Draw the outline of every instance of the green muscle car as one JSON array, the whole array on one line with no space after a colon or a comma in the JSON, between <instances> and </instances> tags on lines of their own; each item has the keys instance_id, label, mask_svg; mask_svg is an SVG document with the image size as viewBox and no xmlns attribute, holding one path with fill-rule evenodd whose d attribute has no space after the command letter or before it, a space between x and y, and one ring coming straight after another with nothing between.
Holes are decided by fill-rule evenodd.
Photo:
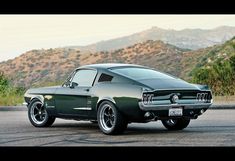
<instances>
[{"instance_id":1,"label":"green muscle car","mask_svg":"<svg viewBox=\"0 0 235 161\"><path fill-rule=\"evenodd\" d=\"M148 123L146 122L161 120L164 126L170 130L181 130L187 127L191 119L196 119L207 110L212 103L212 94L207 85L201 85L191 84L168 74L160 72L150 68L138 65L128 64L94 64L80 67L73 71L64 83L60 86L37 88L28 89L25 94L24 98L28 108L28 116L31 124L37 127L46 127L52 125L56 118L72 119L79 120L89 120L93 122L98 122L99 127L104 134L118 134L123 132L127 127L128 123L135 122Z\"/></svg>"}]
</instances>

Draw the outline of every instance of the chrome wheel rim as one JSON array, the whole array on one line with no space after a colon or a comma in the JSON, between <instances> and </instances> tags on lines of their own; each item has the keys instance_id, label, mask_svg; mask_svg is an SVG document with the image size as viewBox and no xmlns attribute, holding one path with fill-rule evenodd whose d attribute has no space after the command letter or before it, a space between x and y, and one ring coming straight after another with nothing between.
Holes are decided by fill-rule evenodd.
<instances>
[{"instance_id":1,"label":"chrome wheel rim","mask_svg":"<svg viewBox=\"0 0 235 161\"><path fill-rule=\"evenodd\" d=\"M175 126L177 122L177 120L175 119L170 119L165 122L170 126Z\"/></svg>"},{"instance_id":2,"label":"chrome wheel rim","mask_svg":"<svg viewBox=\"0 0 235 161\"><path fill-rule=\"evenodd\" d=\"M47 112L45 108L42 104L41 102L35 102L32 106L30 110L30 116L34 123L39 124L37 125L42 124L47 120L48 116Z\"/></svg>"},{"instance_id":3,"label":"chrome wheel rim","mask_svg":"<svg viewBox=\"0 0 235 161\"><path fill-rule=\"evenodd\" d=\"M102 107L100 114L100 121L101 125L104 130L108 131L112 129L115 123L115 117L113 108L110 105L106 104Z\"/></svg>"}]
</instances>

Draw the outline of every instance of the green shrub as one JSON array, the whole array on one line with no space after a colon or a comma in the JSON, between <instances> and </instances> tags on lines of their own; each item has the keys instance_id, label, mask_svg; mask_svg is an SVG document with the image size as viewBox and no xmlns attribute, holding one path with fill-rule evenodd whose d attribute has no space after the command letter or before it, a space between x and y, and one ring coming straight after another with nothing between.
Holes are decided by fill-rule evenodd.
<instances>
[{"instance_id":1,"label":"green shrub","mask_svg":"<svg viewBox=\"0 0 235 161\"><path fill-rule=\"evenodd\" d=\"M11 86L8 79L4 76L3 72L0 72L0 105L10 106L15 105L19 105L23 103L23 94L25 93L26 89L23 87L15 87Z\"/></svg>"},{"instance_id":2,"label":"green shrub","mask_svg":"<svg viewBox=\"0 0 235 161\"><path fill-rule=\"evenodd\" d=\"M200 84L204 84L209 85L215 95L223 96L224 95L234 95L235 93L235 56L234 56L227 60L225 60L219 59L211 65L206 67L205 66L195 69L192 73L192 82Z\"/></svg>"}]
</instances>

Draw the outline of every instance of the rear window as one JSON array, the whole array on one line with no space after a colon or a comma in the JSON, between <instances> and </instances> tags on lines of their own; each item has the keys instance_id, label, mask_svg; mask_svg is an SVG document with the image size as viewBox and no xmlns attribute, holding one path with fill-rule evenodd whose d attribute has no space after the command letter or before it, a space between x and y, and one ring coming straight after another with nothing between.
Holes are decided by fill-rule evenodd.
<instances>
[{"instance_id":1,"label":"rear window","mask_svg":"<svg viewBox=\"0 0 235 161\"><path fill-rule=\"evenodd\" d=\"M146 68L132 67L127 67L123 68L123 67L121 68L113 68L109 69L116 73L129 77L136 80L149 79L174 79L176 78L167 74L163 73L150 69Z\"/></svg>"}]
</instances>

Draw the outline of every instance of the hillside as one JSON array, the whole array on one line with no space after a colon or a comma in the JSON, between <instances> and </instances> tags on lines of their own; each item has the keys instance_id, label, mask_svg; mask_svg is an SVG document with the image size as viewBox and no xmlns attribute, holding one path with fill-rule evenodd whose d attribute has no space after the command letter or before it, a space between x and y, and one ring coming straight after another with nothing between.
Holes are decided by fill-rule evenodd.
<instances>
[{"instance_id":1,"label":"hillside","mask_svg":"<svg viewBox=\"0 0 235 161\"><path fill-rule=\"evenodd\" d=\"M88 50L93 52L96 51L106 51L118 49L126 47L134 44L143 42L149 40L160 40L166 43L168 43L176 46L180 48L193 49L193 50L197 49L204 48L218 44L221 44L235 36L235 27L223 26L208 30L202 29L188 29L180 30L162 29L157 27L153 27L150 29L137 33L123 37L118 38L105 41L103 41L85 46L74 46L69 48L78 48L82 50Z\"/></svg>"},{"instance_id":2,"label":"hillside","mask_svg":"<svg viewBox=\"0 0 235 161\"><path fill-rule=\"evenodd\" d=\"M3 62L0 63L0 71L3 71L10 78L12 83L16 86L24 86L28 87L33 86L44 86L48 85L61 84L74 69L82 65L97 63L130 63L143 65L151 67L161 71L166 72L179 77L188 81L192 81L199 83L210 84L210 82L216 83L218 78L213 81L210 80L204 81L198 72L202 69L211 68L217 64L217 66L224 66L223 62L230 61L230 58L235 55L235 37L223 44L205 48L194 51L182 49L169 44L167 44L161 41L154 41L150 40L117 50L97 52L94 53L81 51L77 49L58 48L46 50L35 50L29 51L14 59ZM204 73L206 78L209 78L205 71ZM217 74L220 78L224 75ZM221 68L220 70L225 71L226 70ZM198 80L194 78L198 76Z\"/></svg>"},{"instance_id":3,"label":"hillside","mask_svg":"<svg viewBox=\"0 0 235 161\"><path fill-rule=\"evenodd\" d=\"M183 55L186 50L178 48L172 45L163 43L162 41L154 41L151 40L140 43L124 48L108 52L98 52L94 53L86 52L81 52L80 50L74 49L59 48L46 50L33 50L25 53L18 57L17 58L0 63L0 71L4 71L4 72L11 80L14 85L19 86L25 86L27 87L32 86L47 85L54 82L61 83L68 75L74 69L82 65L96 63L106 63L110 62L127 63L131 63L149 66L172 74L178 76L180 75L181 68L180 61L182 59Z\"/></svg>"},{"instance_id":4,"label":"hillside","mask_svg":"<svg viewBox=\"0 0 235 161\"><path fill-rule=\"evenodd\" d=\"M191 73L192 77L192 81L197 83L204 84L208 84L212 89L214 94L223 96L226 95L235 95L235 36L234 38L228 41L222 45L218 45L213 48L202 57L200 63L197 64L197 68L194 68Z\"/></svg>"},{"instance_id":5,"label":"hillside","mask_svg":"<svg viewBox=\"0 0 235 161\"><path fill-rule=\"evenodd\" d=\"M233 37L233 38L220 45L215 45L211 47L206 48L197 50L195 51L190 51L184 54L184 56L181 61L182 67L182 71L180 76L185 78L186 79L190 80L193 73L193 72L199 68L209 67L218 62L219 60L224 61L228 60L231 57L235 55L235 37Z\"/></svg>"},{"instance_id":6,"label":"hillside","mask_svg":"<svg viewBox=\"0 0 235 161\"><path fill-rule=\"evenodd\" d=\"M80 50L70 50L59 48L58 49L40 50L34 50L27 52L16 58L5 62L0 63L0 71L3 71L5 75L9 77L14 85L19 86L29 86L40 83L54 81L52 82L60 81L60 79L65 77L67 73L74 69L74 67L79 65Z\"/></svg>"},{"instance_id":7,"label":"hillside","mask_svg":"<svg viewBox=\"0 0 235 161\"><path fill-rule=\"evenodd\" d=\"M198 67L205 66L210 66L217 61L220 60L224 61L227 60L231 57L235 55L235 38L234 36L231 40L227 41L223 44L221 45L217 45L210 49L209 51L205 52L204 56L201 59L201 61L198 65Z\"/></svg>"}]
</instances>

